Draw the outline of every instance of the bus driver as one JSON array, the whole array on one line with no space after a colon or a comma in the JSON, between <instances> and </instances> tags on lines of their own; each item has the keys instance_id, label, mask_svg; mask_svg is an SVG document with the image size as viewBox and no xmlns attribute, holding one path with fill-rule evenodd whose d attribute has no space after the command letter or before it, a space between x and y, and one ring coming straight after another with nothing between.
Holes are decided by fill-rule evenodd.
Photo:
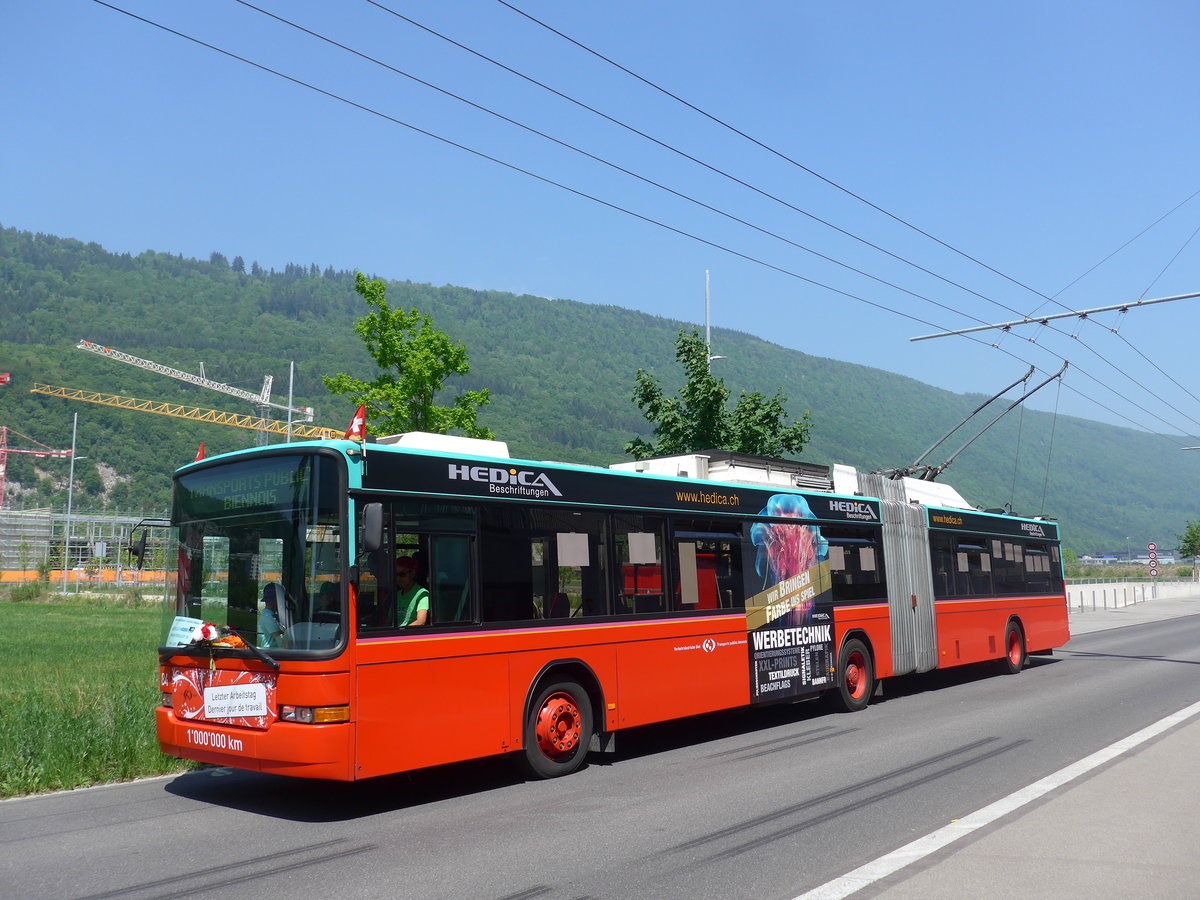
<instances>
[{"instance_id":1,"label":"bus driver","mask_svg":"<svg viewBox=\"0 0 1200 900\"><path fill-rule=\"evenodd\" d=\"M417 569L417 562L410 556L397 557L395 569L396 575L396 603L398 622L401 627L414 626L423 626L428 623L429 611L429 592L416 581Z\"/></svg>"}]
</instances>

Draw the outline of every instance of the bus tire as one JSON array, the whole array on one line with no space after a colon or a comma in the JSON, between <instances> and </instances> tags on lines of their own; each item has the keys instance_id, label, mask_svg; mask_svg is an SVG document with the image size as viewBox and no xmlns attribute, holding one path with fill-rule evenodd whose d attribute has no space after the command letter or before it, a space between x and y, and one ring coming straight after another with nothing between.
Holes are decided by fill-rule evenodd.
<instances>
[{"instance_id":1,"label":"bus tire","mask_svg":"<svg viewBox=\"0 0 1200 900\"><path fill-rule=\"evenodd\" d=\"M1025 665L1027 658L1027 651L1023 631L1016 621L1010 620L1006 627L1004 638L1004 655L1001 660L1003 671L1009 674L1017 674L1021 672Z\"/></svg>"},{"instance_id":2,"label":"bus tire","mask_svg":"<svg viewBox=\"0 0 1200 900\"><path fill-rule=\"evenodd\" d=\"M590 697L580 684L570 681L556 681L547 684L539 691L530 706L524 729L523 764L528 773L542 779L558 777L572 773L582 765L588 752L593 732L593 717Z\"/></svg>"},{"instance_id":3,"label":"bus tire","mask_svg":"<svg viewBox=\"0 0 1200 900\"><path fill-rule=\"evenodd\" d=\"M836 689L830 692L830 699L836 709L846 712L856 712L865 708L874 692L875 682L873 663L870 653L864 643L857 639L850 639L843 644L839 653L836 673L837 681Z\"/></svg>"}]
</instances>

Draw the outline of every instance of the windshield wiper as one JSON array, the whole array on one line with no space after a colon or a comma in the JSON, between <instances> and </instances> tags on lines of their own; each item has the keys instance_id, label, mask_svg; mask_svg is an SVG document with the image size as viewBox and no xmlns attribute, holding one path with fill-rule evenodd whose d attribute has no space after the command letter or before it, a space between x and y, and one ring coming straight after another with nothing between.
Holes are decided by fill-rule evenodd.
<instances>
[{"instance_id":1,"label":"windshield wiper","mask_svg":"<svg viewBox=\"0 0 1200 900\"><path fill-rule=\"evenodd\" d=\"M277 671L280 667L280 663L260 648L253 644L246 642L246 649L250 650L252 654Z\"/></svg>"}]
</instances>

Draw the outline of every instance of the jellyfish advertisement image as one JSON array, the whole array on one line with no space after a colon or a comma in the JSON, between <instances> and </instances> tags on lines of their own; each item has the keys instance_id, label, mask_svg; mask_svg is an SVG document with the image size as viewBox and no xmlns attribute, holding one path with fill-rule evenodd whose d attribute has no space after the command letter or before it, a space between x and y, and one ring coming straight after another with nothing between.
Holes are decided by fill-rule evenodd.
<instances>
[{"instance_id":1,"label":"jellyfish advertisement image","mask_svg":"<svg viewBox=\"0 0 1200 900\"><path fill-rule=\"evenodd\" d=\"M828 605L831 587L828 545L816 525L804 522L815 517L805 497L780 493L771 497L760 514L775 521L754 523L750 537L757 551L755 567L761 586L759 592L747 599L746 609L750 656L752 700L765 701L804 695L828 686L833 655L833 619Z\"/></svg>"}]
</instances>

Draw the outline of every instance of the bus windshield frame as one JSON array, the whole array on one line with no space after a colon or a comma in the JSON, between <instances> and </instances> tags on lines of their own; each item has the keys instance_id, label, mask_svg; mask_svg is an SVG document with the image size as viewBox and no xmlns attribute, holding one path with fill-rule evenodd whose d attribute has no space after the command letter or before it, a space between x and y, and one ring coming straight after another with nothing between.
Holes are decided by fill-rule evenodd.
<instances>
[{"instance_id":1,"label":"bus windshield frame","mask_svg":"<svg viewBox=\"0 0 1200 900\"><path fill-rule=\"evenodd\" d=\"M184 469L176 475L171 519L174 548L175 588L165 602L161 649L170 653L197 643L223 655L257 655L255 648L274 658L328 658L344 650L348 639L346 582L347 574L346 465L340 453L309 447L287 449L239 459L219 459ZM216 627L202 634L198 629L207 624Z\"/></svg>"}]
</instances>

